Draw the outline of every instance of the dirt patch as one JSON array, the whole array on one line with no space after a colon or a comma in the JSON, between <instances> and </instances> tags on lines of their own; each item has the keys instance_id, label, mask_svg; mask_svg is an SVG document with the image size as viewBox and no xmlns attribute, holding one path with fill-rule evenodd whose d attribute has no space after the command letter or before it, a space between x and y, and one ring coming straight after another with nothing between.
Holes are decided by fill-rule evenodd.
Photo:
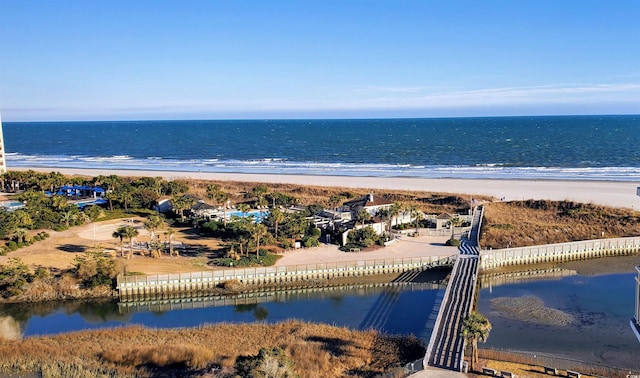
<instances>
[{"instance_id":1,"label":"dirt patch","mask_svg":"<svg viewBox=\"0 0 640 378\"><path fill-rule=\"evenodd\" d=\"M164 255L160 258L151 258L144 249L136 249L132 259L121 259L120 254L123 247L125 254L129 252L129 244L126 239L121 246L119 239L112 238L112 234L119 226L132 225L140 232L135 242L143 244L150 241L150 236L141 223L145 220L141 218L130 218L91 223L60 232L47 231L51 236L43 240L9 253L5 256L0 256L0 264L6 263L9 258L19 258L27 265L33 268L38 267L46 267L55 272L67 270L73 268L75 257L88 250L98 247L122 260L122 266L129 272L139 272L147 274L155 274L174 273L213 269L206 264L215 252L221 248L221 242L216 239L201 237L194 233L194 229L187 227L171 227L175 232L174 237L180 257ZM164 237L161 230L159 234L161 239Z\"/></svg>"}]
</instances>

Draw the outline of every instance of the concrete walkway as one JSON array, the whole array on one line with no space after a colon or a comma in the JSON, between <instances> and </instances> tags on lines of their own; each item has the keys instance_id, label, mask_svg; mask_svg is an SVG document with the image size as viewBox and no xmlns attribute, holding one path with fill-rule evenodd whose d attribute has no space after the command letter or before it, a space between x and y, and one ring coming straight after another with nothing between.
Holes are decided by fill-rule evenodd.
<instances>
[{"instance_id":1,"label":"concrete walkway","mask_svg":"<svg viewBox=\"0 0 640 378\"><path fill-rule=\"evenodd\" d=\"M419 371L409 376L409 377L414 378L463 378L468 376L463 373L444 369L440 369L432 367L427 367L426 370Z\"/></svg>"}]
</instances>

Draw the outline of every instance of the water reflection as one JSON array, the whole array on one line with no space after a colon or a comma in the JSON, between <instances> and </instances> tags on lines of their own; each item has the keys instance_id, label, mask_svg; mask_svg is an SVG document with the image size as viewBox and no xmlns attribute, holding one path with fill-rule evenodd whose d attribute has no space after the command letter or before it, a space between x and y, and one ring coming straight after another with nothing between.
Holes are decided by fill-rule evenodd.
<instances>
[{"instance_id":1,"label":"water reflection","mask_svg":"<svg viewBox=\"0 0 640 378\"><path fill-rule=\"evenodd\" d=\"M6 336L14 338L40 334L52 334L77 330L113 327L129 324L139 324L157 328L187 327L219 322L253 322L258 321L277 322L293 318L361 329L372 328L395 334L414 334L428 340L439 305L445 285L440 274L435 282L374 284L247 293L234 296L216 296L161 299L119 303L114 300L91 300L59 302L4 304L0 308L0 328Z\"/></svg>"},{"instance_id":2,"label":"water reflection","mask_svg":"<svg viewBox=\"0 0 640 378\"><path fill-rule=\"evenodd\" d=\"M537 273L506 272L504 277L481 278L484 283L479 295L478 307L480 312L486 315L493 325L489 339L483 347L544 353L606 365L635 369L640 369L640 346L629 326L629 320L633 315L635 293L633 269L639 258L632 259L624 266L628 259L615 257L557 265L558 270L550 270L548 266L542 266ZM570 321L553 321L552 314L565 314ZM525 309L517 306L528 301L539 304ZM514 306L497 306L501 303L510 303ZM589 275L580 274L587 271ZM531 265L530 270L537 268Z\"/></svg>"}]
</instances>

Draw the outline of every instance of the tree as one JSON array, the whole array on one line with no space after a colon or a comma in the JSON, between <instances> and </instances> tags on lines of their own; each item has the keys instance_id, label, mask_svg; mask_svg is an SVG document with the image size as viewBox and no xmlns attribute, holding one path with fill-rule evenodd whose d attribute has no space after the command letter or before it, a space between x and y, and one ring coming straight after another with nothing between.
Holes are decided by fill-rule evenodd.
<instances>
[{"instance_id":1,"label":"tree","mask_svg":"<svg viewBox=\"0 0 640 378\"><path fill-rule=\"evenodd\" d=\"M164 222L162 218L158 215L150 215L144 222L143 224L144 228L150 232L151 241L152 240L156 238L155 231L160 228L161 228Z\"/></svg>"},{"instance_id":2,"label":"tree","mask_svg":"<svg viewBox=\"0 0 640 378\"><path fill-rule=\"evenodd\" d=\"M344 197L340 195L333 195L329 198L328 203L328 205L335 211L336 211L338 206L344 199Z\"/></svg>"},{"instance_id":3,"label":"tree","mask_svg":"<svg viewBox=\"0 0 640 378\"><path fill-rule=\"evenodd\" d=\"M33 276L30 274L29 269L19 258L10 258L7 265L0 265L0 295L4 298L21 295L26 285L33 280Z\"/></svg>"},{"instance_id":4,"label":"tree","mask_svg":"<svg viewBox=\"0 0 640 378\"><path fill-rule=\"evenodd\" d=\"M419 223L422 218L423 220L424 214L414 205L409 205L407 208L411 215L411 217L415 219L415 224L416 234L420 233L419 232Z\"/></svg>"},{"instance_id":5,"label":"tree","mask_svg":"<svg viewBox=\"0 0 640 378\"><path fill-rule=\"evenodd\" d=\"M124 229L124 237L129 240L130 246L130 251L129 257L130 259L133 255L133 239L140 234L139 233L138 231L135 227L131 226L125 226Z\"/></svg>"},{"instance_id":6,"label":"tree","mask_svg":"<svg viewBox=\"0 0 640 378\"><path fill-rule=\"evenodd\" d=\"M285 215L279 208L275 207L271 209L267 218L269 222L271 222L274 226L274 231L276 240L278 237L278 228L279 224L283 222L285 219Z\"/></svg>"},{"instance_id":7,"label":"tree","mask_svg":"<svg viewBox=\"0 0 640 378\"><path fill-rule=\"evenodd\" d=\"M458 226L462 225L463 221L460 217L456 215L457 216L452 217L448 222L451 228L451 235L450 239L454 239L455 229L455 227L460 227Z\"/></svg>"},{"instance_id":8,"label":"tree","mask_svg":"<svg viewBox=\"0 0 640 378\"><path fill-rule=\"evenodd\" d=\"M18 243L22 243L26 242L29 235L27 229L23 228L16 228L13 232L13 239Z\"/></svg>"},{"instance_id":9,"label":"tree","mask_svg":"<svg viewBox=\"0 0 640 378\"><path fill-rule=\"evenodd\" d=\"M83 255L75 257L74 261L75 267L75 273L77 278L81 279L86 286L93 287L104 285L111 285L117 273L115 262L111 259L104 256L104 252L102 246L96 246Z\"/></svg>"},{"instance_id":10,"label":"tree","mask_svg":"<svg viewBox=\"0 0 640 378\"><path fill-rule=\"evenodd\" d=\"M171 204L176 215L180 216L182 223L185 219L184 211L190 208L195 202L194 198L184 195L180 196L174 196L171 200Z\"/></svg>"},{"instance_id":11,"label":"tree","mask_svg":"<svg viewBox=\"0 0 640 378\"><path fill-rule=\"evenodd\" d=\"M471 366L471 370L473 370L474 363L477 363L478 359L477 351L478 347L478 341L486 342L489 336L492 326L486 317L479 313L473 312L463 321L462 328L462 333L466 342L470 342L472 347Z\"/></svg>"},{"instance_id":12,"label":"tree","mask_svg":"<svg viewBox=\"0 0 640 378\"><path fill-rule=\"evenodd\" d=\"M396 220L396 226L397 224L397 218L400 213L402 209L402 205L396 202L390 206L388 210L389 218L388 217L389 225L389 230L391 234L392 226L391 222L393 218L394 219Z\"/></svg>"},{"instance_id":13,"label":"tree","mask_svg":"<svg viewBox=\"0 0 640 378\"><path fill-rule=\"evenodd\" d=\"M173 254L173 243L175 231L173 229L169 228L164 232L165 237L166 236L169 247L169 255L172 256Z\"/></svg>"},{"instance_id":14,"label":"tree","mask_svg":"<svg viewBox=\"0 0 640 378\"><path fill-rule=\"evenodd\" d=\"M243 214L243 218L245 218L247 213L251 210L251 208L248 204L242 203L237 206L237 207L239 211Z\"/></svg>"},{"instance_id":15,"label":"tree","mask_svg":"<svg viewBox=\"0 0 640 378\"><path fill-rule=\"evenodd\" d=\"M155 232L157 229L161 228L163 223L163 219L158 215L150 215L143 223L144 228L150 233L150 244L151 248L154 253L151 254L158 258L160 254L160 243Z\"/></svg>"},{"instance_id":16,"label":"tree","mask_svg":"<svg viewBox=\"0 0 640 378\"><path fill-rule=\"evenodd\" d=\"M52 202L52 207L58 210L60 210L67 206L68 200L65 196L59 195L55 195L51 198Z\"/></svg>"},{"instance_id":17,"label":"tree","mask_svg":"<svg viewBox=\"0 0 640 378\"><path fill-rule=\"evenodd\" d=\"M60 214L61 217L60 222L66 223L65 224L65 226L69 227L69 222L74 221L78 218L77 211L77 207L74 212L74 209L67 209L61 213Z\"/></svg>"},{"instance_id":18,"label":"tree","mask_svg":"<svg viewBox=\"0 0 640 378\"><path fill-rule=\"evenodd\" d=\"M249 227L250 232L255 239L256 243L256 257L259 257L260 240L267 232L266 226L260 223L254 223Z\"/></svg>"},{"instance_id":19,"label":"tree","mask_svg":"<svg viewBox=\"0 0 640 378\"><path fill-rule=\"evenodd\" d=\"M361 222L364 227L365 222L371 219L371 215L365 208L359 210L356 216L356 223L359 222Z\"/></svg>"},{"instance_id":20,"label":"tree","mask_svg":"<svg viewBox=\"0 0 640 378\"><path fill-rule=\"evenodd\" d=\"M262 185L258 185L252 188L252 193L253 195L256 199L256 204L261 206L266 203L265 197L268 192L268 188L266 186Z\"/></svg>"},{"instance_id":21,"label":"tree","mask_svg":"<svg viewBox=\"0 0 640 378\"><path fill-rule=\"evenodd\" d=\"M388 221L391 218L389 214L389 210L387 209L378 209L376 212L376 216L380 219L383 224L388 224L387 220ZM391 234L391 230L389 226L389 237Z\"/></svg>"},{"instance_id":22,"label":"tree","mask_svg":"<svg viewBox=\"0 0 640 378\"><path fill-rule=\"evenodd\" d=\"M120 240L121 256L124 257L123 244L123 239L126 238L126 231L124 226L118 228L112 233L112 237Z\"/></svg>"}]
</instances>

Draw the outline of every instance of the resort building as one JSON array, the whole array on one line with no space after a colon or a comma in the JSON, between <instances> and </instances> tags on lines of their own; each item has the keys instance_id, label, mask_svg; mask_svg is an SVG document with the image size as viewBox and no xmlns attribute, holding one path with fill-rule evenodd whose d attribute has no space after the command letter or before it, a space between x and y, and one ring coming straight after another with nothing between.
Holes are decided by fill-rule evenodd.
<instances>
[{"instance_id":1,"label":"resort building","mask_svg":"<svg viewBox=\"0 0 640 378\"><path fill-rule=\"evenodd\" d=\"M635 315L633 319L631 319L631 327L639 342L640 342L640 266L636 266L637 273L637 277L635 278L636 282L635 308Z\"/></svg>"},{"instance_id":2,"label":"resort building","mask_svg":"<svg viewBox=\"0 0 640 378\"><path fill-rule=\"evenodd\" d=\"M394 203L379 196L375 196L371 193L357 199L346 202L343 205L339 210L343 212L350 212L352 216L352 219L356 219L359 212L363 209L367 211L371 216L375 216L379 210L389 209Z\"/></svg>"},{"instance_id":3,"label":"resort building","mask_svg":"<svg viewBox=\"0 0 640 378\"><path fill-rule=\"evenodd\" d=\"M7 171L5 158L4 143L4 139L2 127L2 123L1 116L0 117L0 174L5 173Z\"/></svg>"}]
</instances>

